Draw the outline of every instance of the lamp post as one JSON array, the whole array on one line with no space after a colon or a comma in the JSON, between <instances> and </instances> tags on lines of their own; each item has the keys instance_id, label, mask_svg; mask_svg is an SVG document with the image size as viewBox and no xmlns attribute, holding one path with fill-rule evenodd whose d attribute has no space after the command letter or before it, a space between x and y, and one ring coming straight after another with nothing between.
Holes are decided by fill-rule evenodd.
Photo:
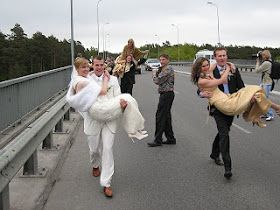
<instances>
[{"instance_id":1,"label":"lamp post","mask_svg":"<svg viewBox=\"0 0 280 210\"><path fill-rule=\"evenodd\" d=\"M159 57L159 37L156 33L155 36L156 37L157 37L158 44L157 48L158 54L158 59Z\"/></svg>"},{"instance_id":2,"label":"lamp post","mask_svg":"<svg viewBox=\"0 0 280 210\"><path fill-rule=\"evenodd\" d=\"M210 1L208 1L207 4L211 5L216 7L217 14L218 28L218 46L221 46L220 37L220 27L219 18L219 14L218 5Z\"/></svg>"},{"instance_id":3,"label":"lamp post","mask_svg":"<svg viewBox=\"0 0 280 210\"><path fill-rule=\"evenodd\" d=\"M99 3L103 0L98 0L97 5L97 22L98 36L98 44L97 53L99 56Z\"/></svg>"},{"instance_id":4,"label":"lamp post","mask_svg":"<svg viewBox=\"0 0 280 210\"><path fill-rule=\"evenodd\" d=\"M107 36L109 40L109 35L111 34L106 34L105 39L105 60L107 57L107 41L110 42L107 40Z\"/></svg>"},{"instance_id":5,"label":"lamp post","mask_svg":"<svg viewBox=\"0 0 280 210\"><path fill-rule=\"evenodd\" d=\"M73 21L73 0L71 0L71 63L73 67L74 64L74 36Z\"/></svg>"},{"instance_id":6,"label":"lamp post","mask_svg":"<svg viewBox=\"0 0 280 210\"><path fill-rule=\"evenodd\" d=\"M180 59L179 48L179 29L178 25L174 24L170 24L175 27L176 27L177 31L177 57L178 63Z\"/></svg>"},{"instance_id":7,"label":"lamp post","mask_svg":"<svg viewBox=\"0 0 280 210\"><path fill-rule=\"evenodd\" d=\"M105 36L105 25L107 25L111 23L107 22L103 24L102 30L103 44L103 59L105 60L106 59L105 54L105 41L106 43Z\"/></svg>"}]
</instances>

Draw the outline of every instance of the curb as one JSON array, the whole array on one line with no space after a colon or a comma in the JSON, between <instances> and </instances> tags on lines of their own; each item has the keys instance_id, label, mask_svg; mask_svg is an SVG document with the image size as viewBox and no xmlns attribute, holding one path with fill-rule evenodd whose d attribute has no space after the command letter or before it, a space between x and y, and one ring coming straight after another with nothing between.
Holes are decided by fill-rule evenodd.
<instances>
[{"instance_id":1,"label":"curb","mask_svg":"<svg viewBox=\"0 0 280 210\"><path fill-rule=\"evenodd\" d=\"M77 136L77 131L83 121L81 119L83 118L79 115L76 116L78 116L76 120L75 121L74 127L70 132L68 137L67 138L67 144L59 150L58 159L57 157L58 162L56 163L55 168L50 169L49 173L48 173L46 178L47 180L47 184L44 188L42 193L41 193L36 201L34 208L35 209L43 209L46 203L51 192L53 187L58 179L64 162L68 155L68 153L75 139L76 134Z\"/></svg>"}]
</instances>

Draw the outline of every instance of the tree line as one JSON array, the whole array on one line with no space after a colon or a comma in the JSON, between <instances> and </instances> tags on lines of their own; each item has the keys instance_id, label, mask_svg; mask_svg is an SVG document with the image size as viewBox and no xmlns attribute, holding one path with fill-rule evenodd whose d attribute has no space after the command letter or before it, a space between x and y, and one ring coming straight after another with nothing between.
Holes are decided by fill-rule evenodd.
<instances>
[{"instance_id":1,"label":"tree line","mask_svg":"<svg viewBox=\"0 0 280 210\"><path fill-rule=\"evenodd\" d=\"M45 71L69 65L71 64L71 48L70 40L59 40L52 35L47 37L40 32L34 33L31 38L28 38L23 29L19 24L16 24L11 30L10 28L11 34L5 34L0 31L0 81L6 80L38 72ZM161 44L148 44L138 47L142 50L150 49L149 57L154 58L158 57L159 54L166 53L170 56L172 61L189 61L193 60L195 53L202 49L214 50L216 46L208 44L199 45L186 43L177 45L171 45L170 41L166 41ZM233 59L252 59L252 55L263 49L253 46L235 46L231 45L226 47L228 50L228 55ZM97 49L93 47L89 49L84 47L80 41L74 41L75 56L82 56L89 59L93 56L97 55ZM280 48L266 48L271 51L273 58L280 60ZM111 57L115 57L119 54L115 54L108 52L105 53Z\"/></svg>"}]
</instances>

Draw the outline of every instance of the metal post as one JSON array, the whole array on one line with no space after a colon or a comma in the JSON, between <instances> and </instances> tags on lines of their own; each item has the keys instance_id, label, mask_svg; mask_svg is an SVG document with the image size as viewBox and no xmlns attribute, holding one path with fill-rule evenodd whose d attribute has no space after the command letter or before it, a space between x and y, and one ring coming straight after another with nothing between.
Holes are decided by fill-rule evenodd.
<instances>
[{"instance_id":1,"label":"metal post","mask_svg":"<svg viewBox=\"0 0 280 210\"><path fill-rule=\"evenodd\" d=\"M71 0L71 61L73 67L74 64L74 36L73 21L73 0Z\"/></svg>"},{"instance_id":2,"label":"metal post","mask_svg":"<svg viewBox=\"0 0 280 210\"><path fill-rule=\"evenodd\" d=\"M158 56L157 56L159 59L159 37L156 33L155 36L156 36L158 40L157 39L158 43L157 49L158 53Z\"/></svg>"},{"instance_id":3,"label":"metal post","mask_svg":"<svg viewBox=\"0 0 280 210\"><path fill-rule=\"evenodd\" d=\"M106 40L105 35L105 25L107 25L111 23L107 22L103 24L102 31L103 45L103 60L105 61L106 60L105 51L105 43L106 42L105 38Z\"/></svg>"},{"instance_id":4,"label":"metal post","mask_svg":"<svg viewBox=\"0 0 280 210\"><path fill-rule=\"evenodd\" d=\"M43 141L42 145L42 149L51 149L53 146L53 134L51 131Z\"/></svg>"},{"instance_id":5,"label":"metal post","mask_svg":"<svg viewBox=\"0 0 280 210\"><path fill-rule=\"evenodd\" d=\"M97 22L98 36L98 48L97 51L98 49L97 53L99 56L99 3L103 0L98 0L97 5Z\"/></svg>"},{"instance_id":6,"label":"metal post","mask_svg":"<svg viewBox=\"0 0 280 210\"><path fill-rule=\"evenodd\" d=\"M23 170L23 175L33 175L38 174L38 159L37 150L34 151L34 152L29 158L24 165Z\"/></svg>"},{"instance_id":7,"label":"metal post","mask_svg":"<svg viewBox=\"0 0 280 210\"><path fill-rule=\"evenodd\" d=\"M9 183L3 190L0 194L0 209L3 210L10 210L9 192Z\"/></svg>"},{"instance_id":8,"label":"metal post","mask_svg":"<svg viewBox=\"0 0 280 210\"><path fill-rule=\"evenodd\" d=\"M218 5L210 1L209 1L206 3L215 7L216 7L217 18L217 22L219 23L217 23L218 27L218 46L221 46L220 35L220 29L219 16Z\"/></svg>"},{"instance_id":9,"label":"metal post","mask_svg":"<svg viewBox=\"0 0 280 210\"><path fill-rule=\"evenodd\" d=\"M63 119L60 119L56 125L55 128L55 132L62 132L63 130Z\"/></svg>"},{"instance_id":10,"label":"metal post","mask_svg":"<svg viewBox=\"0 0 280 210\"><path fill-rule=\"evenodd\" d=\"M70 119L70 109L68 109L64 116L64 120L69 121Z\"/></svg>"},{"instance_id":11,"label":"metal post","mask_svg":"<svg viewBox=\"0 0 280 210\"><path fill-rule=\"evenodd\" d=\"M180 58L179 47L179 29L178 25L174 24L170 24L175 27L176 27L177 31L177 60L179 63Z\"/></svg>"}]
</instances>

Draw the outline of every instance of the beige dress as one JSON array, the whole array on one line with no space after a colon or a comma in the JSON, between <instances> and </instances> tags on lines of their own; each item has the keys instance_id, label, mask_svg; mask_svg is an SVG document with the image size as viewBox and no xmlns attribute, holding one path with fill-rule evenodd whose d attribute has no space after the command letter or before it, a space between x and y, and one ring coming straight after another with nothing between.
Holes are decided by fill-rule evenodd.
<instances>
[{"instance_id":1,"label":"beige dress","mask_svg":"<svg viewBox=\"0 0 280 210\"><path fill-rule=\"evenodd\" d=\"M226 94L217 87L211 90L213 92L213 96L209 100L210 104L215 106L218 110L227 115L231 116L238 115L243 113L243 117L246 121L250 121L254 122L259 121L260 115L267 113L267 112L271 105L271 101L270 101L265 97L265 93L263 89L259 86L253 85L248 85L237 92L232 94ZM255 103L250 102L253 96L255 96Z\"/></svg>"}]
</instances>

